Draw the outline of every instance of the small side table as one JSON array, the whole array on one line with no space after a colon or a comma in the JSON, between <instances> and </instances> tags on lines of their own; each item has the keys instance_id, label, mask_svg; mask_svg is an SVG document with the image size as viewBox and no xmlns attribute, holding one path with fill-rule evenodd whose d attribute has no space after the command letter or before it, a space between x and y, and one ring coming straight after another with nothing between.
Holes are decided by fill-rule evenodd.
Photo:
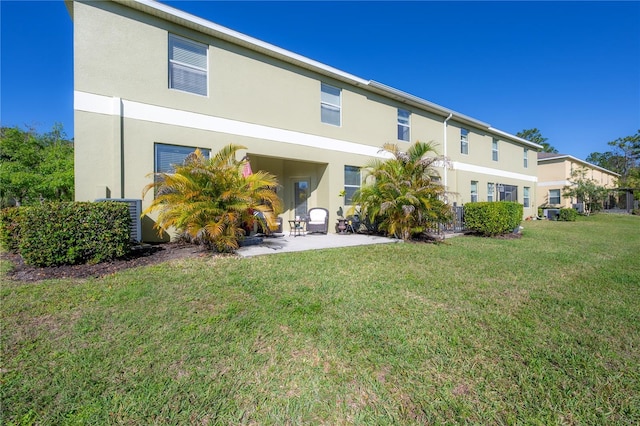
<instances>
[{"instance_id":1,"label":"small side table","mask_svg":"<svg viewBox=\"0 0 640 426\"><path fill-rule=\"evenodd\" d=\"M300 236L304 236L306 231L304 225L306 222L302 220L298 219L294 220L289 220L290 231L289 236L293 235L295 237Z\"/></svg>"}]
</instances>

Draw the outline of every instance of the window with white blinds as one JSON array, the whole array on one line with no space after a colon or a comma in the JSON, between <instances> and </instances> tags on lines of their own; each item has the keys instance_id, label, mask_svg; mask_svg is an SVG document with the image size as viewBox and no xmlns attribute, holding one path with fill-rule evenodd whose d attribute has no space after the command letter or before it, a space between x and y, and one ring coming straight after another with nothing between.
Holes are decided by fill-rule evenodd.
<instances>
[{"instance_id":1,"label":"window with white blinds","mask_svg":"<svg viewBox=\"0 0 640 426\"><path fill-rule=\"evenodd\" d=\"M337 126L341 126L341 89L322 83L321 86L321 122Z\"/></svg>"},{"instance_id":2,"label":"window with white blinds","mask_svg":"<svg viewBox=\"0 0 640 426\"><path fill-rule=\"evenodd\" d=\"M402 109L397 109L397 134L398 140L410 142L410 112Z\"/></svg>"},{"instance_id":3,"label":"window with white blinds","mask_svg":"<svg viewBox=\"0 0 640 426\"><path fill-rule=\"evenodd\" d=\"M199 43L169 34L169 88L205 96L207 96L207 54L208 46L204 44Z\"/></svg>"},{"instance_id":4,"label":"window with white blinds","mask_svg":"<svg viewBox=\"0 0 640 426\"><path fill-rule=\"evenodd\" d=\"M182 165L187 156L196 150L196 148L190 147L161 144L155 144L155 173L175 173L175 165ZM211 151L207 149L200 149L203 154L208 159Z\"/></svg>"},{"instance_id":5,"label":"window with white blinds","mask_svg":"<svg viewBox=\"0 0 640 426\"><path fill-rule=\"evenodd\" d=\"M478 182L476 181L471 181L470 196L471 194L471 202L477 202L478 200Z\"/></svg>"},{"instance_id":6,"label":"window with white blinds","mask_svg":"<svg viewBox=\"0 0 640 426\"><path fill-rule=\"evenodd\" d=\"M360 167L345 165L344 168L344 185L345 201L345 205L352 205L353 203L352 198L356 191L360 189L361 185L361 172Z\"/></svg>"},{"instance_id":7,"label":"window with white blinds","mask_svg":"<svg viewBox=\"0 0 640 426\"><path fill-rule=\"evenodd\" d=\"M468 154L469 150L469 144L468 135L469 131L465 128L461 128L461 153L464 154Z\"/></svg>"}]
</instances>

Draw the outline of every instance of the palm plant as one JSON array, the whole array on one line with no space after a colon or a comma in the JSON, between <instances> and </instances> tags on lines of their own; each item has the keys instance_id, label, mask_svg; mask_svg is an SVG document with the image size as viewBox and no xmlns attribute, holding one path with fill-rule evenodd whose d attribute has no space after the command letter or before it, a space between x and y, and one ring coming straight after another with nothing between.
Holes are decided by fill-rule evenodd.
<instances>
[{"instance_id":1,"label":"palm plant","mask_svg":"<svg viewBox=\"0 0 640 426\"><path fill-rule=\"evenodd\" d=\"M435 162L444 160L436 155L433 143L426 143L417 141L404 152L395 144L385 144L382 149L387 155L388 159L374 159L366 166L371 181L354 194L354 203L359 204L362 212L371 222L379 221L379 229L390 235L407 240L411 239L413 235L420 234L436 224L445 221L450 217L451 211L447 204L443 201L445 190L438 180L438 174L434 167Z\"/></svg>"},{"instance_id":2,"label":"palm plant","mask_svg":"<svg viewBox=\"0 0 640 426\"><path fill-rule=\"evenodd\" d=\"M165 232L172 227L188 236L192 241L203 244L222 252L231 252L239 248L239 241L245 234L244 226L251 225L257 220L254 211L262 212L267 224L262 224L273 229L276 224L276 216L281 212L281 202L275 191L278 181L274 175L261 171L245 176L242 172L245 160L236 160L236 151L247 148L239 145L229 144L208 160L199 149L189 155L182 165L175 165L175 173L154 173L155 180L144 188L143 197L151 188L155 190L156 197L143 214L159 211L155 227Z\"/></svg>"}]
</instances>

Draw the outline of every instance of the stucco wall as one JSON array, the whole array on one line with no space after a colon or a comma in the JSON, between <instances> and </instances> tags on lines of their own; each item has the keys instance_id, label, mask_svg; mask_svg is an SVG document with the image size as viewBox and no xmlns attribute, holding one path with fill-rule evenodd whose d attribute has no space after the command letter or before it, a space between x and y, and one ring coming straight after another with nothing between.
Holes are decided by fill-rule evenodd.
<instances>
[{"instance_id":1,"label":"stucco wall","mask_svg":"<svg viewBox=\"0 0 640 426\"><path fill-rule=\"evenodd\" d=\"M294 177L309 177L314 188L308 204L329 208L332 223L344 201L339 195L344 186L344 165L364 166L384 143L394 143L408 147L409 143L397 140L397 108L411 110L411 141L434 141L440 154L447 153L453 167L440 172L446 178L453 201L464 202L470 179L478 180L480 191L489 181L514 185L535 187L537 159L535 149L529 149L529 168L523 168L523 145L487 131L452 119L447 124L445 150L443 115L420 109L346 82L337 80L121 5L105 2L74 2L74 62L76 101L76 196L80 201L104 197L106 191L114 198L140 198L142 189L152 179L147 175L154 171L154 143L206 148L216 151L228 143L243 144L254 161L254 170L264 168L280 177L286 216L291 214L289 184ZM170 32L208 45L208 94L204 97L168 88L168 40ZM342 119L340 127L321 123L320 88L323 82L342 89ZM460 154L460 127L469 129L469 155ZM499 161L492 161L492 139L499 139ZM142 206L147 207L152 195L148 194Z\"/></svg>"}]
</instances>

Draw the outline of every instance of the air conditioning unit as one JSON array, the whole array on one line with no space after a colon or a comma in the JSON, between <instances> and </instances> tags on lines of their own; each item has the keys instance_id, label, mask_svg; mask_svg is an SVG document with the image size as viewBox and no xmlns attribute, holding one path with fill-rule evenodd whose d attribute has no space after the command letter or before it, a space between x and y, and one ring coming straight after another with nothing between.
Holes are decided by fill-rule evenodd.
<instances>
[{"instance_id":1,"label":"air conditioning unit","mask_svg":"<svg viewBox=\"0 0 640 426\"><path fill-rule=\"evenodd\" d=\"M560 209L544 209L543 212L543 214L547 219L552 220L558 220L560 213Z\"/></svg>"},{"instance_id":2,"label":"air conditioning unit","mask_svg":"<svg viewBox=\"0 0 640 426\"><path fill-rule=\"evenodd\" d=\"M94 200L97 202L102 202L106 201L127 203L129 208L130 218L131 216L130 226L130 230L131 240L138 243L142 241L141 220L141 212L142 200L138 199L128 199L104 198Z\"/></svg>"}]
</instances>

